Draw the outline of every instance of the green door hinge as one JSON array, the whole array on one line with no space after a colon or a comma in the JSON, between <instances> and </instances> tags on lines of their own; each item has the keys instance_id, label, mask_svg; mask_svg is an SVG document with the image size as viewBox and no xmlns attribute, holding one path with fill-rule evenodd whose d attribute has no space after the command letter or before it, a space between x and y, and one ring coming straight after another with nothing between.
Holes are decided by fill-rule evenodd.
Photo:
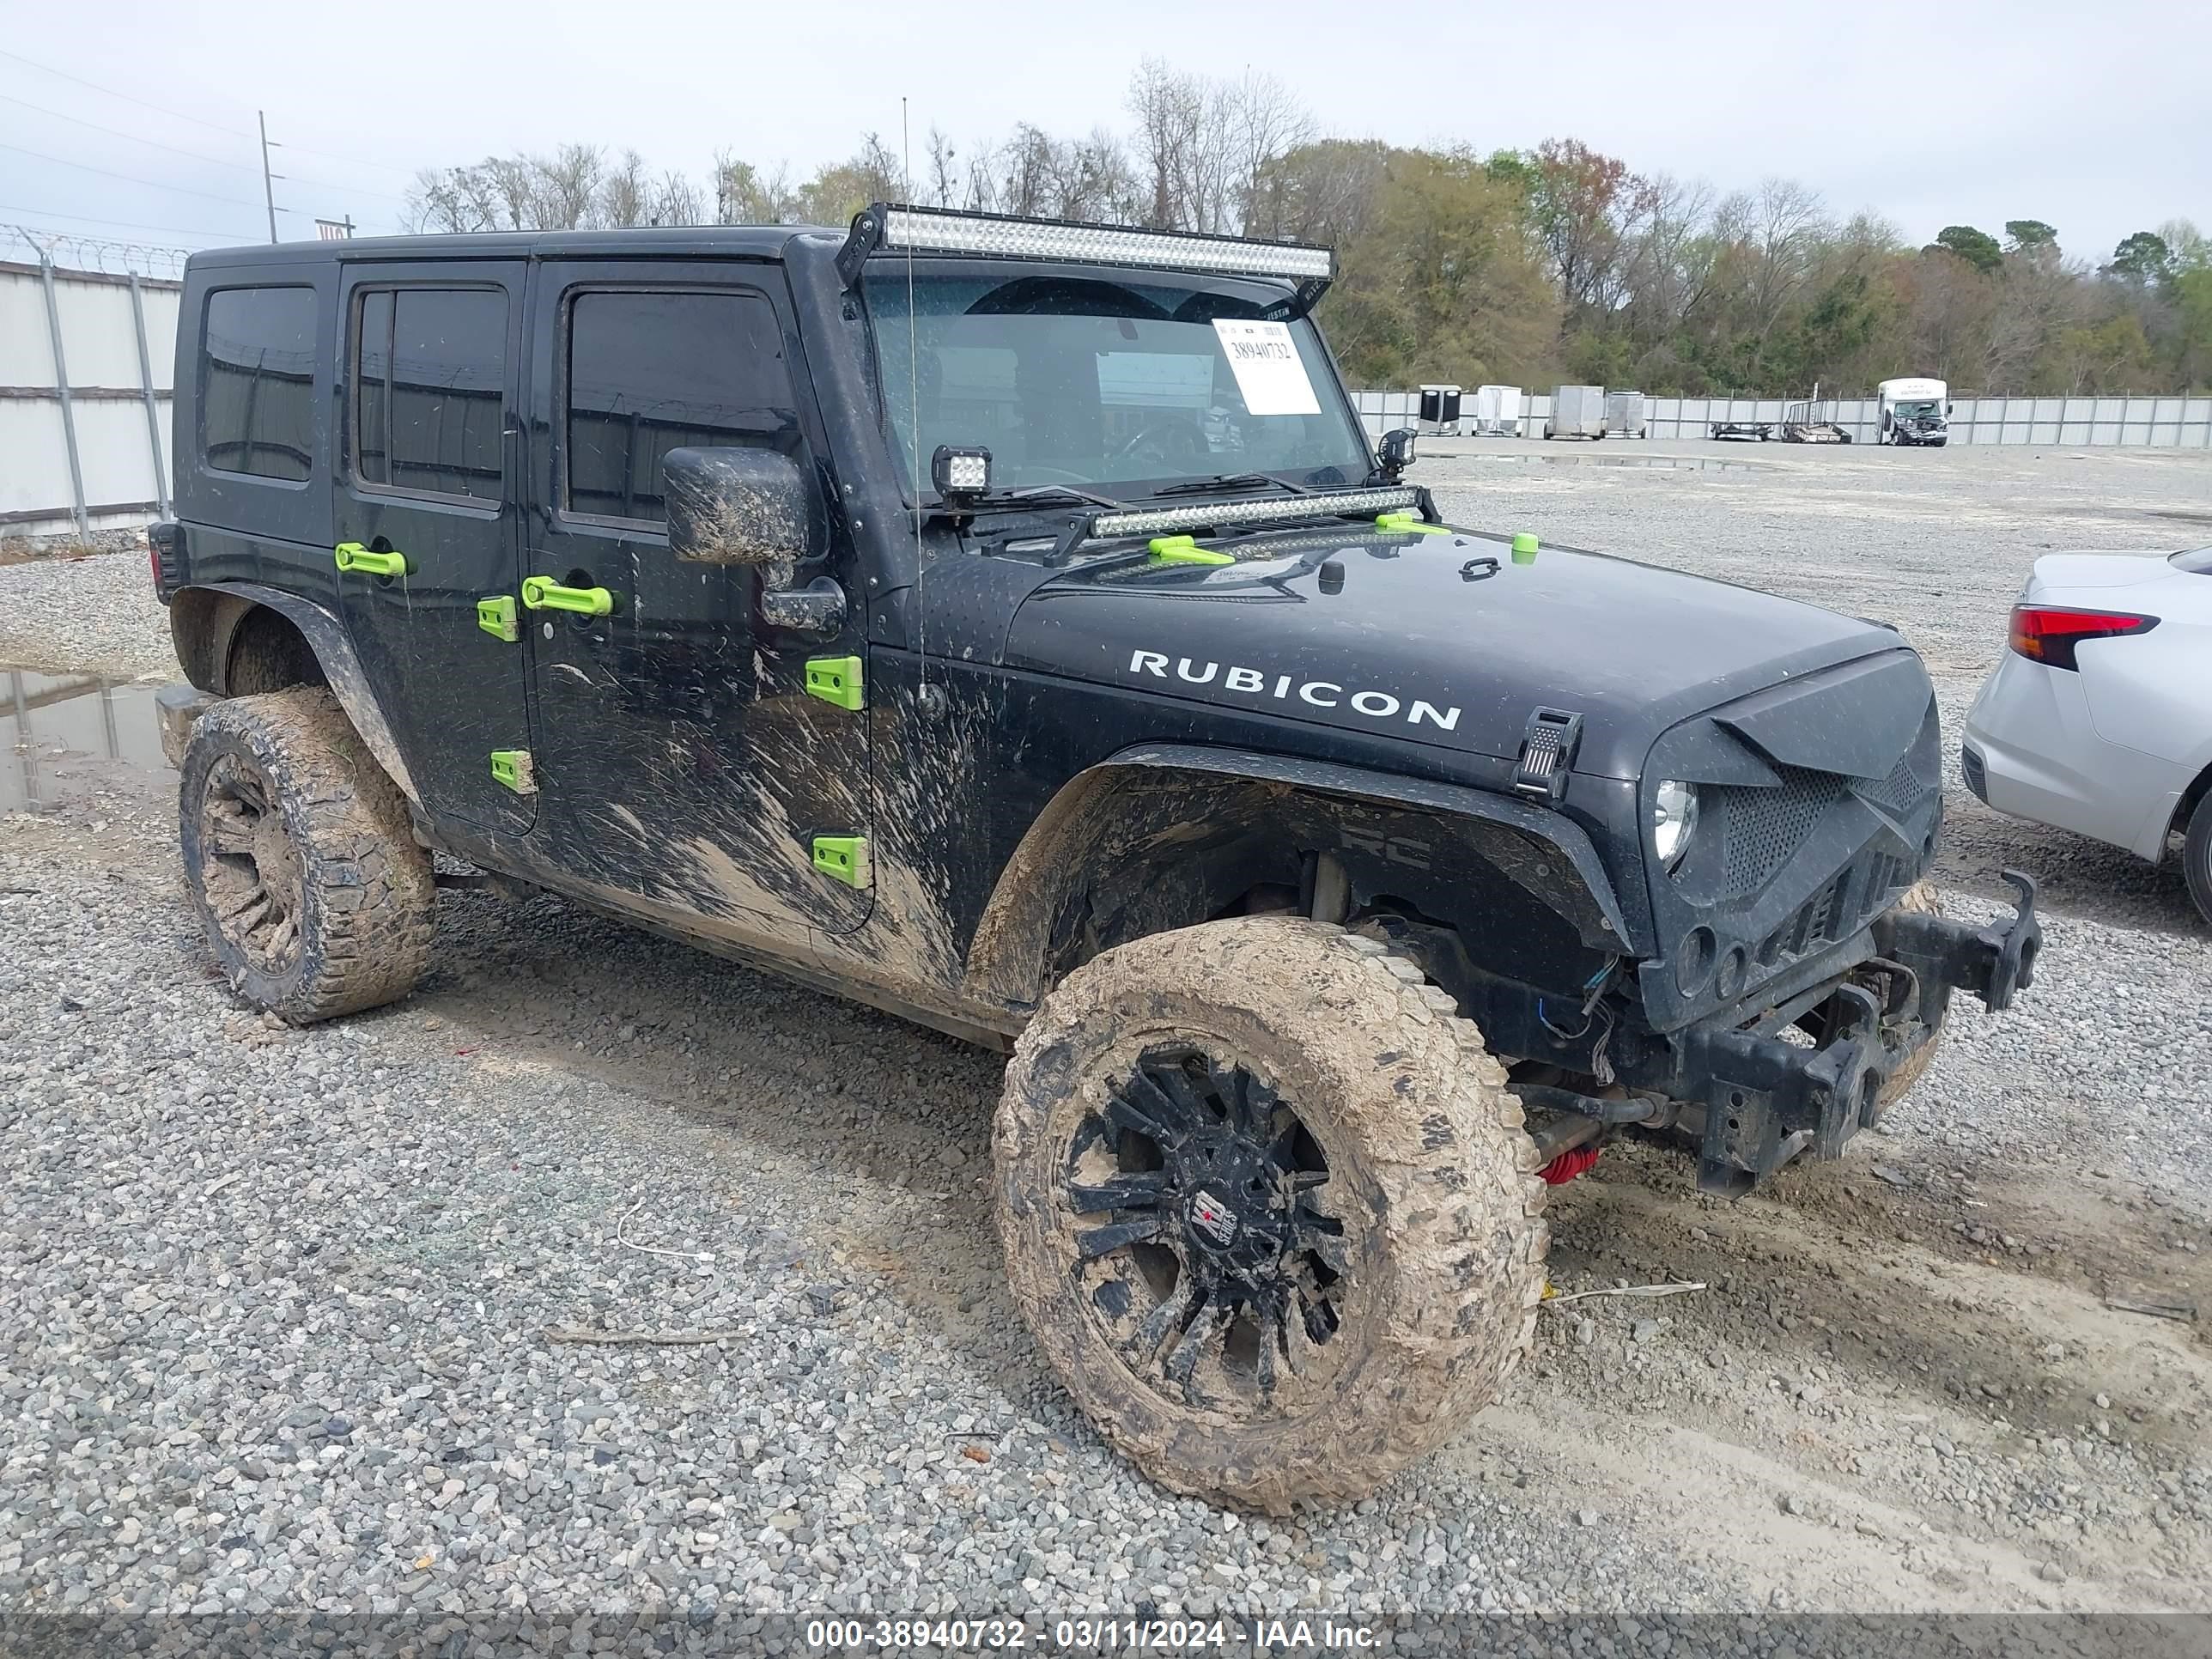
<instances>
[{"instance_id":1,"label":"green door hinge","mask_svg":"<svg viewBox=\"0 0 2212 1659\"><path fill-rule=\"evenodd\" d=\"M491 775L497 783L519 794L533 794L538 792L531 752L526 750L505 750L490 752L489 758Z\"/></svg>"},{"instance_id":2,"label":"green door hinge","mask_svg":"<svg viewBox=\"0 0 2212 1659\"><path fill-rule=\"evenodd\" d=\"M1378 527L1388 532L1427 534L1451 534L1447 527L1423 523L1410 511L1400 511L1380 514L1375 521Z\"/></svg>"},{"instance_id":3,"label":"green door hinge","mask_svg":"<svg viewBox=\"0 0 2212 1659\"><path fill-rule=\"evenodd\" d=\"M805 665L805 690L808 695L849 711L860 711L865 706L863 664L859 655L807 659Z\"/></svg>"},{"instance_id":4,"label":"green door hinge","mask_svg":"<svg viewBox=\"0 0 2212 1659\"><path fill-rule=\"evenodd\" d=\"M358 573L380 576L403 576L410 574L411 568L405 556L397 551L375 552L357 541L337 544L333 550L336 567L340 573Z\"/></svg>"},{"instance_id":5,"label":"green door hinge","mask_svg":"<svg viewBox=\"0 0 2212 1659\"><path fill-rule=\"evenodd\" d=\"M1217 566L1235 563L1231 554L1196 547L1194 538L1188 535L1154 538L1148 544L1151 558L1158 562Z\"/></svg>"},{"instance_id":6,"label":"green door hinge","mask_svg":"<svg viewBox=\"0 0 2212 1659\"><path fill-rule=\"evenodd\" d=\"M482 630L503 641L514 642L520 639L517 603L512 595L500 595L480 599L477 605L477 624Z\"/></svg>"},{"instance_id":7,"label":"green door hinge","mask_svg":"<svg viewBox=\"0 0 2212 1659\"><path fill-rule=\"evenodd\" d=\"M856 889L866 887L871 880L867 841L866 837L817 836L811 843L812 864L817 871Z\"/></svg>"}]
</instances>

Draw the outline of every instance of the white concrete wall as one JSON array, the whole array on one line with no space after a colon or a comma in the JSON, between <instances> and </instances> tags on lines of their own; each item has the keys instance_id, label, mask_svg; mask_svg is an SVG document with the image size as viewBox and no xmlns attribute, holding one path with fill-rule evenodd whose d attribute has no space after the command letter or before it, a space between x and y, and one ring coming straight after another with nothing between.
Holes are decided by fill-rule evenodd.
<instances>
[{"instance_id":1,"label":"white concrete wall","mask_svg":"<svg viewBox=\"0 0 2212 1659\"><path fill-rule=\"evenodd\" d=\"M141 277L138 285L160 442L150 441L130 279L103 273L56 269L53 275L53 311L59 322L82 483L81 497L73 484L44 279L36 264L0 262L0 536L65 534L74 530L128 527L149 522L169 500L169 414L180 288L171 280Z\"/></svg>"}]
</instances>

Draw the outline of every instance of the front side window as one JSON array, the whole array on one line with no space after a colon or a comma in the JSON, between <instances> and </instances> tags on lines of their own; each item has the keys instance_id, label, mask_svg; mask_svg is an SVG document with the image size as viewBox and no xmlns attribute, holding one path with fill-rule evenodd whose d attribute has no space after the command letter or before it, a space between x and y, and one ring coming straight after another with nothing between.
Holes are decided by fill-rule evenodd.
<instances>
[{"instance_id":1,"label":"front side window","mask_svg":"<svg viewBox=\"0 0 2212 1659\"><path fill-rule=\"evenodd\" d=\"M763 447L795 455L800 447L799 417L779 319L765 297L747 292L586 291L574 296L568 310L565 424L566 509L577 515L653 523L665 520L660 470L667 452L678 447Z\"/></svg>"},{"instance_id":2,"label":"front side window","mask_svg":"<svg viewBox=\"0 0 2212 1659\"><path fill-rule=\"evenodd\" d=\"M1267 320L1262 297L1195 283L1038 276L908 276L890 267L866 283L886 410L902 468L925 476L937 445L983 446L993 451L994 486L1079 485L1141 498L1147 486L1228 472L1261 472L1317 486L1363 483L1370 464L1364 440L1346 410L1318 336L1308 320Z\"/></svg>"},{"instance_id":3,"label":"front side window","mask_svg":"<svg viewBox=\"0 0 2212 1659\"><path fill-rule=\"evenodd\" d=\"M355 343L353 454L356 476L363 483L416 493L495 501L502 499L507 297L503 289L398 289L366 291L359 299Z\"/></svg>"},{"instance_id":4,"label":"front side window","mask_svg":"<svg viewBox=\"0 0 2212 1659\"><path fill-rule=\"evenodd\" d=\"M318 310L314 289L301 285L222 289L208 296L200 373L200 428L203 456L210 469L286 482L305 482L312 475L314 451L314 356Z\"/></svg>"}]
</instances>

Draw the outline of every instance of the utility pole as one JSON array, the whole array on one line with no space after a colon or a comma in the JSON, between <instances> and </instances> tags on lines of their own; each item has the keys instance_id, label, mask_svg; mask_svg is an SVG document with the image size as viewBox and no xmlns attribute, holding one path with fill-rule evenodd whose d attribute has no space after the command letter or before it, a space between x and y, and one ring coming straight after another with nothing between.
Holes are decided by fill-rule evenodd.
<instances>
[{"instance_id":1,"label":"utility pole","mask_svg":"<svg viewBox=\"0 0 2212 1659\"><path fill-rule=\"evenodd\" d=\"M273 245L278 241L273 201L273 179L283 177L270 173L269 153L271 144L266 135L265 112L256 111L259 129L264 186L264 200L267 209L270 240Z\"/></svg>"}]
</instances>

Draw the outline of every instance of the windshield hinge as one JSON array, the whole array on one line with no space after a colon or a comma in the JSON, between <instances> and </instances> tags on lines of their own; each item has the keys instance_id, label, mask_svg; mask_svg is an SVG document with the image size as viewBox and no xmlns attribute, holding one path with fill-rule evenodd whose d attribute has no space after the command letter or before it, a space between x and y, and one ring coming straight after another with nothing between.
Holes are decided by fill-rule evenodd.
<instances>
[{"instance_id":1,"label":"windshield hinge","mask_svg":"<svg viewBox=\"0 0 2212 1659\"><path fill-rule=\"evenodd\" d=\"M1525 730L1516 763L1514 784L1516 793L1548 803L1555 803L1563 797L1582 732L1583 716L1576 713L1539 707L1532 713Z\"/></svg>"}]
</instances>

